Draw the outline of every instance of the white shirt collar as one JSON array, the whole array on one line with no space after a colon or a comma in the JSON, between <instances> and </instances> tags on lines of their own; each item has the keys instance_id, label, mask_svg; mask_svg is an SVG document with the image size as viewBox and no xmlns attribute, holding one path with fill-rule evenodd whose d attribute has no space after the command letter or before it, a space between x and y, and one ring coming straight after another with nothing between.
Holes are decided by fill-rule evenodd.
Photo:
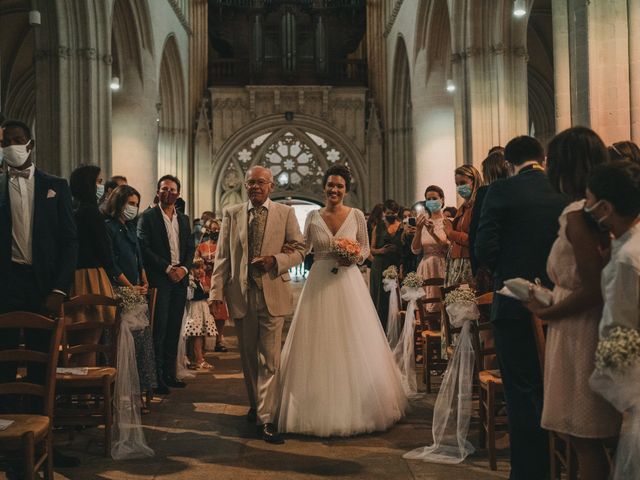
<instances>
[{"instance_id":1,"label":"white shirt collar","mask_svg":"<svg viewBox=\"0 0 640 480\"><path fill-rule=\"evenodd\" d=\"M267 198L265 202L261 205L267 209L267 211L269 210L272 202L270 199L271 198ZM251 211L254 207L250 200L247 204L247 211Z\"/></svg>"}]
</instances>

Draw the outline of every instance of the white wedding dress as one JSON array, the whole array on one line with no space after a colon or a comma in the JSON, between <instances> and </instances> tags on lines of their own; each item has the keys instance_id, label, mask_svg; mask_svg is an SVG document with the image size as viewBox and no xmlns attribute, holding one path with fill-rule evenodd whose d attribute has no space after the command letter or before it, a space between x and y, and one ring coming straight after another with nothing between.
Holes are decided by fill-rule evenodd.
<instances>
[{"instance_id":1,"label":"white wedding dress","mask_svg":"<svg viewBox=\"0 0 640 480\"><path fill-rule=\"evenodd\" d=\"M401 383L400 373L395 363L368 289L357 266L340 267L337 274L331 273L336 264L336 257L329 251L332 238L347 238L359 241L364 259L368 256L369 250L365 218L360 210L352 209L334 237L317 210L308 214L305 226L307 249L314 249L314 262L300 297L282 353L280 381L281 391L278 426L280 431L321 436L349 436L355 434L386 430L403 416L408 402Z\"/></svg>"}]
</instances>

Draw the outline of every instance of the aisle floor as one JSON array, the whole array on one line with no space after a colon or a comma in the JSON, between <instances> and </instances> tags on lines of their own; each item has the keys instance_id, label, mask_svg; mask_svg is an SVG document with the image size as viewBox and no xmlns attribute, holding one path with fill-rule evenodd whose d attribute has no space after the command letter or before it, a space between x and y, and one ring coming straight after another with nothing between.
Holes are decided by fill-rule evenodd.
<instances>
[{"instance_id":1,"label":"aisle floor","mask_svg":"<svg viewBox=\"0 0 640 480\"><path fill-rule=\"evenodd\" d=\"M408 416L388 432L354 437L325 439L288 435L285 445L270 445L255 438L255 427L246 422L247 401L234 332L230 328L226 342L230 348L227 354L208 354L208 360L215 364L215 371L197 374L184 390L174 389L170 395L155 399L151 413L143 417L147 439L156 454L154 458L118 462L102 457L102 429L88 429L78 433L71 442L66 434L56 434L56 441L65 453L80 457L82 466L71 469L57 469L56 479L238 479L358 479L485 480L508 477L508 462L505 449L501 450L497 472L490 471L485 451L478 452L459 465L441 465L403 460L402 453L431 442L431 416L435 395L428 395L412 402L412 409ZM478 425L471 425L471 440L476 446ZM505 447L504 436L498 446Z\"/></svg>"}]
</instances>

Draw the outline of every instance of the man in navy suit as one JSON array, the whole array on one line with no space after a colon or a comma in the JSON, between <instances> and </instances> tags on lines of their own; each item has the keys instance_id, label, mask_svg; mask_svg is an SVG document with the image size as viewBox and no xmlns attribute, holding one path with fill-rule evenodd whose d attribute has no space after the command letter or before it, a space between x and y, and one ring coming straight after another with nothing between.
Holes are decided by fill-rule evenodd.
<instances>
[{"instance_id":1,"label":"man in navy suit","mask_svg":"<svg viewBox=\"0 0 640 480\"><path fill-rule=\"evenodd\" d=\"M2 123L3 134L2 141L4 160L4 170L0 177L0 257L0 313L23 310L41 313L57 313L71 286L76 266L78 245L72 207L70 190L66 180L46 174L35 167L32 161L32 154L35 142L27 125L14 119Z\"/></svg>"},{"instance_id":2,"label":"man in navy suit","mask_svg":"<svg viewBox=\"0 0 640 480\"><path fill-rule=\"evenodd\" d=\"M156 309L153 332L158 381L157 393L169 394L169 387L182 388L186 385L176 378L177 347L186 300L189 270L192 264L195 251L194 239L191 231L189 218L174 207L180 194L180 182L175 176L165 175L158 180L157 193L160 204L146 210L138 219L138 235L145 268L148 276L150 286L158 289Z\"/></svg>"},{"instance_id":3,"label":"man in navy suit","mask_svg":"<svg viewBox=\"0 0 640 480\"><path fill-rule=\"evenodd\" d=\"M0 141L4 158L3 171L0 175L0 314L15 311L29 311L46 315L57 314L70 289L76 268L78 244L72 208L70 189L66 180L46 174L35 167L31 158L35 142L28 126L19 121L9 120L3 123L0 129ZM25 341L30 348L46 352L49 346L47 337L27 331ZM5 331L0 338L0 350L17 348L19 331ZM54 465L61 467L75 466L79 463L77 459L63 455L54 448ZM0 367L0 383L16 380L16 369L5 366ZM45 371L40 365L29 369L29 375L35 382L44 383ZM25 411L20 407L5 401L3 407L10 411Z\"/></svg>"},{"instance_id":4,"label":"man in navy suit","mask_svg":"<svg viewBox=\"0 0 640 480\"><path fill-rule=\"evenodd\" d=\"M513 138L505 147L505 159L514 166L515 175L510 178L496 181L488 189L482 208L475 244L475 252L478 260L492 271L494 291L501 290L505 280L520 277L533 282L537 277L547 286L552 287L546 272L547 258L558 231L558 219L567 203L567 198L552 189L543 167L544 149L536 139L526 136ZM547 433L540 426L543 398L542 379L531 321L531 314L520 302L496 293L492 305L491 316L497 356L499 361L507 405L511 455L511 480L536 480L548 478L549 460Z\"/></svg>"}]
</instances>

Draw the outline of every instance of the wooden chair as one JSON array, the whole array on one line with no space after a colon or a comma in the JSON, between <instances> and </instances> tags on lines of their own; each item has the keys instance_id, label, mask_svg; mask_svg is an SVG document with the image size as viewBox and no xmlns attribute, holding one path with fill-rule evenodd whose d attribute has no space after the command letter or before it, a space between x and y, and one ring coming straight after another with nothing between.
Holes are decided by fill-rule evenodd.
<instances>
[{"instance_id":1,"label":"wooden chair","mask_svg":"<svg viewBox=\"0 0 640 480\"><path fill-rule=\"evenodd\" d=\"M24 478L29 480L40 478L38 472L42 469L47 479L53 480L52 416L55 387L55 369L57 365L63 328L62 315L61 311L58 320L27 312L13 312L0 315L0 335L6 335L8 329L16 330L29 329L31 336L36 330L41 335L49 335L48 352L17 348L0 351L0 364L10 368L26 368L28 373L31 364L42 364L45 369L45 385L30 382L28 376L20 380L0 384L0 396L11 395L22 395L40 397L43 405L42 415L18 414L1 414L2 419L13 420L14 423L0 433L0 452L12 455L21 454L24 465Z\"/></svg>"},{"instance_id":2,"label":"wooden chair","mask_svg":"<svg viewBox=\"0 0 640 480\"><path fill-rule=\"evenodd\" d=\"M481 315L477 324L473 326L473 341L476 354L476 366L477 384L479 388L479 394L480 446L487 449L491 470L497 470L496 432L498 428L506 429L507 423L507 414L500 414L501 409L506 411L506 404L504 398L502 378L498 369L487 369L485 359L490 356L496 356L496 348L492 341L486 341L492 337L491 332L492 328L489 319L488 311L486 307L490 306L493 300L493 293L489 292L476 299ZM487 334L482 336L483 332Z\"/></svg>"},{"instance_id":3,"label":"wooden chair","mask_svg":"<svg viewBox=\"0 0 640 480\"><path fill-rule=\"evenodd\" d=\"M431 298L422 298L417 301L418 311L418 316L422 329L420 334L423 359L424 375L424 379L427 393L432 393L431 374L441 375L446 369L447 361L442 358L441 343L442 334L441 331L441 309L442 297L433 297ZM442 287L444 282L443 278L433 278L424 281L423 286L429 286ZM439 308L435 311L429 311L428 305L438 305Z\"/></svg>"},{"instance_id":4,"label":"wooden chair","mask_svg":"<svg viewBox=\"0 0 640 480\"><path fill-rule=\"evenodd\" d=\"M554 480L562 478L563 471L569 480L577 480L578 476L578 470L577 455L573 446L569 435L549 430L550 473L550 478ZM532 328L534 335L540 364L541 372L544 376L546 340L544 321L532 314L531 320Z\"/></svg>"},{"instance_id":5,"label":"wooden chair","mask_svg":"<svg viewBox=\"0 0 640 480\"><path fill-rule=\"evenodd\" d=\"M65 339L62 345L62 367L79 366L73 364L73 356L86 353L103 354L106 358L107 366L83 365L89 369L87 375L57 374L57 387L59 396L54 415L54 424L61 427L92 426L105 425L105 443L104 454L108 457L111 452L111 435L113 420L113 393L117 371L116 366L117 338L120 319L118 301L110 297L99 295L81 295L63 304L64 313L84 308L100 306L113 308L116 312L112 324L101 321L85 321L71 324L65 323ZM99 330L108 340L107 344L99 343L69 344L67 340L68 333L87 334Z\"/></svg>"},{"instance_id":6,"label":"wooden chair","mask_svg":"<svg viewBox=\"0 0 640 480\"><path fill-rule=\"evenodd\" d=\"M149 312L149 322L151 331L153 331L153 327L154 323L156 310L157 294L157 288L148 288L147 296L148 300Z\"/></svg>"}]
</instances>

